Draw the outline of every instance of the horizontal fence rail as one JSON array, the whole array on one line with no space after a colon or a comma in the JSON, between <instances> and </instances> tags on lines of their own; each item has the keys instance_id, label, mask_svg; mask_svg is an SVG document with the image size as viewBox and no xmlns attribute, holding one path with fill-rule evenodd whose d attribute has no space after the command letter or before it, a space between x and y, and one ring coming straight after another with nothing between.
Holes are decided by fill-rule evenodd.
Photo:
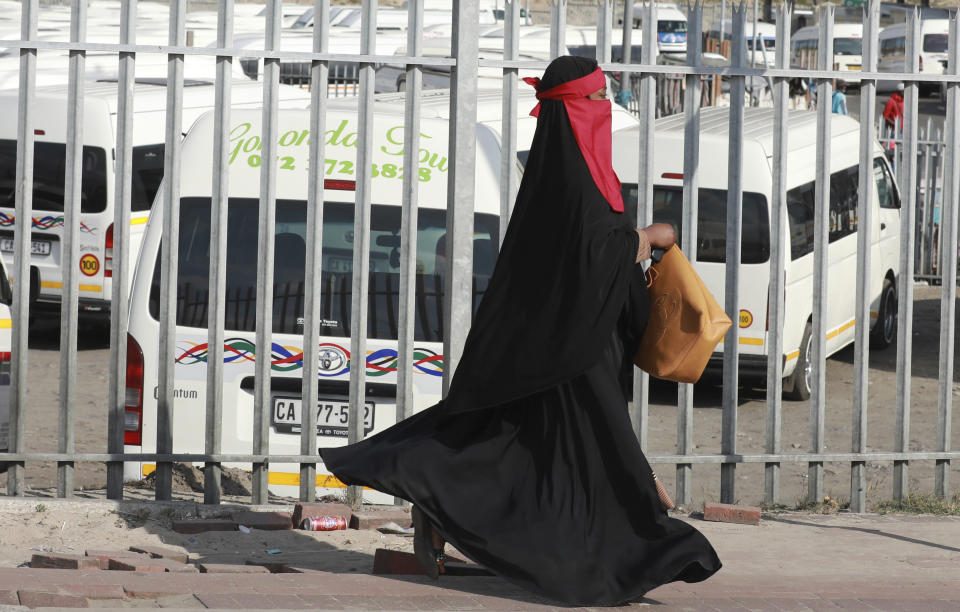
<instances>
[{"instance_id":1,"label":"horizontal fence rail","mask_svg":"<svg viewBox=\"0 0 960 612\"><path fill-rule=\"evenodd\" d=\"M880 72L880 3L872 0L863 8L862 71L838 70L834 55L834 8L818 10L819 52L804 51L802 67L791 67L792 14L787 3L776 7L776 48L761 42L743 4L687 7L688 37L682 58L658 50L656 3L623 5L599 0L593 33L567 25L567 1L551 2L549 51L527 56L519 0L504 0L502 50L480 47L478 3L452 3L450 52L438 56L426 42L423 1L407 2L406 46L394 54L378 53L378 2L362 0L357 53L332 52L330 0L315 0L311 51L285 50L279 0L267 0L261 48L240 47L233 0L218 3L215 42L205 48L187 45L187 0L169 2L168 45L137 43L137 1L122 1L118 43L89 42L92 5L75 0L64 40L38 39L39 0L23 0L20 39L0 41L18 60L19 77L12 257L10 393L7 495L24 495L29 462L56 462L58 497L73 495L76 462L106 462L108 498L123 498L124 464L155 464L157 500L171 499L174 463L204 464L204 503L221 503L221 476L226 463L253 470L252 504L267 501L274 466L295 465L300 500L315 500L324 468L317 448L333 440L358 442L368 435L364 414L376 404L399 422L447 391L485 284L474 272L504 238L522 172L525 108L519 77L542 72L551 59L574 47L574 36L595 37L595 58L610 78L611 95L637 117L635 150L613 152L635 161L637 200L628 202L640 228L660 219L668 187L679 192L675 220L685 254L696 265L718 263L700 253L704 245L721 244L715 284L730 319L740 323L750 279L763 278L750 292L765 296L766 329L758 345L737 323L717 350L723 387L720 409L710 414L719 453L698 452L692 436L700 386L679 385L676 405L677 439L672 453L650 453L650 379L634 371L631 422L650 463L676 466L676 498L684 506L694 502L694 473L718 463L720 500L735 503L745 464L762 464L764 502L782 502L783 464L806 466L808 502L823 500L825 464L849 465L851 510L866 512L869 464L893 464L892 498L903 500L910 492L910 462L935 462L934 495L951 494L950 473L960 456L951 446L960 173L960 16L951 11L948 59L943 75L919 71L919 13L907 9L904 72ZM84 116L89 60L95 54L116 55L117 86L111 242L103 244L103 261L111 261L109 381L105 393L107 452L76 452L77 337L83 254ZM32 235L37 218L35 179L36 112L38 56L60 53L69 57L62 220L62 275L57 452L34 452L25 432L31 391L27 386L29 319L38 312L31 296ZM281 278L280 234L290 234L280 124L283 87L309 87L309 134L335 134L331 108L355 118L356 167L348 180L314 171L303 196L302 278ZM136 67L153 53L166 58L161 188L151 211L163 223L155 293L128 302L134 271L135 188ZM210 190L208 286L181 284L181 240L196 228L181 226L185 208L185 99L193 85L184 68L198 57L215 61ZM259 81L258 187L252 283L243 290L227 287L235 252L230 241L237 187L231 184L231 137L239 73ZM941 283L935 450L910 450L914 280ZM871 327L895 322L896 394L894 438L885 451L868 435ZM851 439L827 443L827 360L831 339L852 327ZM430 135L423 133L427 122L447 121L445 216L436 228L435 270L429 272L418 241L437 208L422 206ZM403 144L395 165L415 169L395 178L396 229L386 236L376 213L380 207L375 133L383 117L390 117ZM838 80L859 86L858 166L848 175L838 176L832 96ZM199 414L187 413L178 385L182 348L177 321L202 330L206 344ZM742 452L741 385L750 358L766 384L762 452ZM872 246L886 222L872 204L882 196L897 200L898 274L875 279ZM251 439L239 440L224 363L241 358L254 361L247 386ZM785 342L791 307L795 258L809 269L811 310L798 348ZM348 243L335 275L323 276L332 248L332 190L353 190ZM801 394L806 386L807 451L783 452L784 391ZM762 146L771 168L765 213L756 227L746 214L754 193L744 152ZM496 228L483 238L477 175L484 146L499 147L492 159ZM302 408L299 434L278 449L271 413L280 388ZM317 403L329 394L349 408L341 437L318 437ZM133 305L156 304L157 343L143 356L132 334ZM879 82L904 83L904 114L891 125L875 110ZM919 116L920 85L943 84L946 114L942 129ZM675 118L682 120L682 154L666 174L654 144ZM809 139L810 193L795 191L790 138ZM855 241L856 268L838 286L831 245L843 238ZM490 71L503 76L495 120L480 110L478 101ZM399 69L406 95L377 98L377 73L385 67ZM444 107L425 111L428 74L445 73L449 90ZM156 364L156 410L144 428L144 363ZM337 137L309 139L308 167L322 170ZM721 190L723 232L701 216L706 194ZM768 233L764 260L752 264L743 246L759 226ZM837 288L856 296L848 321L835 323ZM817 106L806 135L790 128L802 98L804 107ZM754 106L771 108L761 145L749 120ZM384 281L370 251L382 246L398 278ZM175 437L187 418L200 435L193 447ZM722 191L706 172L721 158L725 164ZM478 121L495 128L494 146L476 137ZM800 359L809 370L785 380L785 366ZM302 345L301 355L281 344L279 328ZM339 358L346 361L339 374L314 376ZM705 12L730 26L718 32L704 25ZM707 109L726 105L723 132ZM878 193L885 172L895 178L894 193ZM367 493L350 487L346 498L357 507ZM790 91L797 80L811 84L807 97ZM844 180L857 201L840 206ZM889 284L894 312L879 304ZM802 221L794 219L798 199L807 198ZM705 152L708 132L724 144ZM346 319L333 336L333 310Z\"/></svg>"}]
</instances>

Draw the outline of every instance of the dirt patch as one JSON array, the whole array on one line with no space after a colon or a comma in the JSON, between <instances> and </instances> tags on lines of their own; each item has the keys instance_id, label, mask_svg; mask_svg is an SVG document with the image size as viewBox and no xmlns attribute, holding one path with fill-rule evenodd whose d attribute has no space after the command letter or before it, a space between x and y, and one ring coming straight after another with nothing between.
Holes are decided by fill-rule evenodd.
<instances>
[{"instance_id":1,"label":"dirt patch","mask_svg":"<svg viewBox=\"0 0 960 612\"><path fill-rule=\"evenodd\" d=\"M197 467L177 462L173 467L172 489L173 493L188 493L193 492L202 493L204 489L204 477L203 470ZM221 468L221 487L224 495L239 496L251 496L252 482L252 476L249 472L236 468ZM156 472L153 472L144 479L124 485L129 488L152 490L156 490Z\"/></svg>"}]
</instances>

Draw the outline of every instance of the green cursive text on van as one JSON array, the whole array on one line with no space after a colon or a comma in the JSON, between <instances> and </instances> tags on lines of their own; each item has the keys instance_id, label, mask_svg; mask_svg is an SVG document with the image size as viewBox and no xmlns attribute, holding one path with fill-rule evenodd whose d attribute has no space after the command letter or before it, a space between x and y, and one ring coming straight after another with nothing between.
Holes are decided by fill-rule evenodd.
<instances>
[{"instance_id":1,"label":"green cursive text on van","mask_svg":"<svg viewBox=\"0 0 960 612\"><path fill-rule=\"evenodd\" d=\"M244 153L250 166L257 167L262 161L259 152L263 149L260 134L251 133L252 127L251 122L243 122L233 127L230 134L231 148L229 162L231 164ZM278 158L281 170L297 170L297 157L303 157L310 142L309 130L289 130L281 134L278 140ZM419 181L430 181L433 171L446 172L448 168L447 156L421 146L418 157L420 166L418 173ZM349 122L343 119L336 127L325 132L325 144L332 147L357 147L358 135L356 131L348 131ZM383 140L387 143L378 147L383 154L394 156L404 155L403 136L403 125L395 125L385 130ZM373 177L402 178L403 167L392 164L373 164ZM326 174L353 174L353 161L326 159ZM300 149L301 156L287 155L294 148ZM428 134L421 133L421 139L431 139ZM304 169L310 169L304 164Z\"/></svg>"}]
</instances>

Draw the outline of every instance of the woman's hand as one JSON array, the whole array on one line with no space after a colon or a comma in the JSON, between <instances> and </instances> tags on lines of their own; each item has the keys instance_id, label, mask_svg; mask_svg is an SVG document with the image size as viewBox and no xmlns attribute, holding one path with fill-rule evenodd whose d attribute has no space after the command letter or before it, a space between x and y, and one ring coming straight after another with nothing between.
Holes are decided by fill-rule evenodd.
<instances>
[{"instance_id":1,"label":"woman's hand","mask_svg":"<svg viewBox=\"0 0 960 612\"><path fill-rule=\"evenodd\" d=\"M646 235L652 248L668 249L676 242L676 233L671 225L664 223L656 223L647 227L642 230Z\"/></svg>"}]
</instances>

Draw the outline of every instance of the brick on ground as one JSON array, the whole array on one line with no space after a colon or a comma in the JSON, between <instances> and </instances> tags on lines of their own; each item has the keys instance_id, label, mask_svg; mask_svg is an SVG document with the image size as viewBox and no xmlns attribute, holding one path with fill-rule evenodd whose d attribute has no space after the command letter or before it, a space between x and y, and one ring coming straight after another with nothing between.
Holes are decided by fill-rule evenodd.
<instances>
[{"instance_id":1,"label":"brick on ground","mask_svg":"<svg viewBox=\"0 0 960 612\"><path fill-rule=\"evenodd\" d=\"M347 505L336 503L306 503L300 502L295 505L292 517L292 527L298 529L304 517L337 516L341 516L349 525L352 514L352 510Z\"/></svg>"},{"instance_id":2,"label":"brick on ground","mask_svg":"<svg viewBox=\"0 0 960 612\"><path fill-rule=\"evenodd\" d=\"M50 553L36 553L32 555L30 566L34 568L65 569L100 569L100 563L98 559L81 555L72 554Z\"/></svg>"},{"instance_id":3,"label":"brick on ground","mask_svg":"<svg viewBox=\"0 0 960 612\"><path fill-rule=\"evenodd\" d=\"M149 558L148 556L138 553L130 551L115 551L93 550L85 550L85 556L97 559L98 560L100 569L109 569L109 560L112 558Z\"/></svg>"},{"instance_id":4,"label":"brick on ground","mask_svg":"<svg viewBox=\"0 0 960 612\"><path fill-rule=\"evenodd\" d=\"M211 531L237 531L237 524L234 520L220 519L185 519L183 520L174 520L172 524L172 529L176 532L183 534L196 534Z\"/></svg>"},{"instance_id":5,"label":"brick on ground","mask_svg":"<svg viewBox=\"0 0 960 612\"><path fill-rule=\"evenodd\" d=\"M292 528L292 521L290 513L282 512L263 512L241 511L233 514L233 519L237 524L246 526L252 529L267 530L286 530Z\"/></svg>"},{"instance_id":6,"label":"brick on ground","mask_svg":"<svg viewBox=\"0 0 960 612\"><path fill-rule=\"evenodd\" d=\"M19 605L19 600L16 591L8 590L0 590L0 606L14 606Z\"/></svg>"},{"instance_id":7,"label":"brick on ground","mask_svg":"<svg viewBox=\"0 0 960 612\"><path fill-rule=\"evenodd\" d=\"M181 563L164 559L142 558L114 558L109 560L109 565L108 569L118 571L134 571L184 573L198 573L199 570L193 565Z\"/></svg>"},{"instance_id":8,"label":"brick on ground","mask_svg":"<svg viewBox=\"0 0 960 612\"><path fill-rule=\"evenodd\" d=\"M20 605L30 608L88 608L88 600L84 597L48 591L30 590L22 589L18 591Z\"/></svg>"},{"instance_id":9,"label":"brick on ground","mask_svg":"<svg viewBox=\"0 0 960 612\"><path fill-rule=\"evenodd\" d=\"M200 573L219 574L264 574L271 573L268 568L258 565L248 565L213 563L202 563L198 565Z\"/></svg>"},{"instance_id":10,"label":"brick on ground","mask_svg":"<svg viewBox=\"0 0 960 612\"><path fill-rule=\"evenodd\" d=\"M179 550L162 547L150 546L144 546L133 546L129 547L129 551L136 553L141 553L147 555L152 558L160 558L181 563L188 563L189 557L187 553Z\"/></svg>"},{"instance_id":11,"label":"brick on ground","mask_svg":"<svg viewBox=\"0 0 960 612\"><path fill-rule=\"evenodd\" d=\"M756 507L717 503L705 503L704 510L704 520L711 521L732 523L754 525L759 525L761 517L761 509Z\"/></svg>"},{"instance_id":12,"label":"brick on ground","mask_svg":"<svg viewBox=\"0 0 960 612\"><path fill-rule=\"evenodd\" d=\"M59 591L71 595L99 600L125 599L125 591L121 585L113 584L63 584L58 586Z\"/></svg>"},{"instance_id":13,"label":"brick on ground","mask_svg":"<svg viewBox=\"0 0 960 612\"><path fill-rule=\"evenodd\" d=\"M388 523L393 522L403 527L410 527L412 523L411 513L400 509L395 510L388 510L361 512L352 514L349 525L353 529L375 529Z\"/></svg>"}]
</instances>

